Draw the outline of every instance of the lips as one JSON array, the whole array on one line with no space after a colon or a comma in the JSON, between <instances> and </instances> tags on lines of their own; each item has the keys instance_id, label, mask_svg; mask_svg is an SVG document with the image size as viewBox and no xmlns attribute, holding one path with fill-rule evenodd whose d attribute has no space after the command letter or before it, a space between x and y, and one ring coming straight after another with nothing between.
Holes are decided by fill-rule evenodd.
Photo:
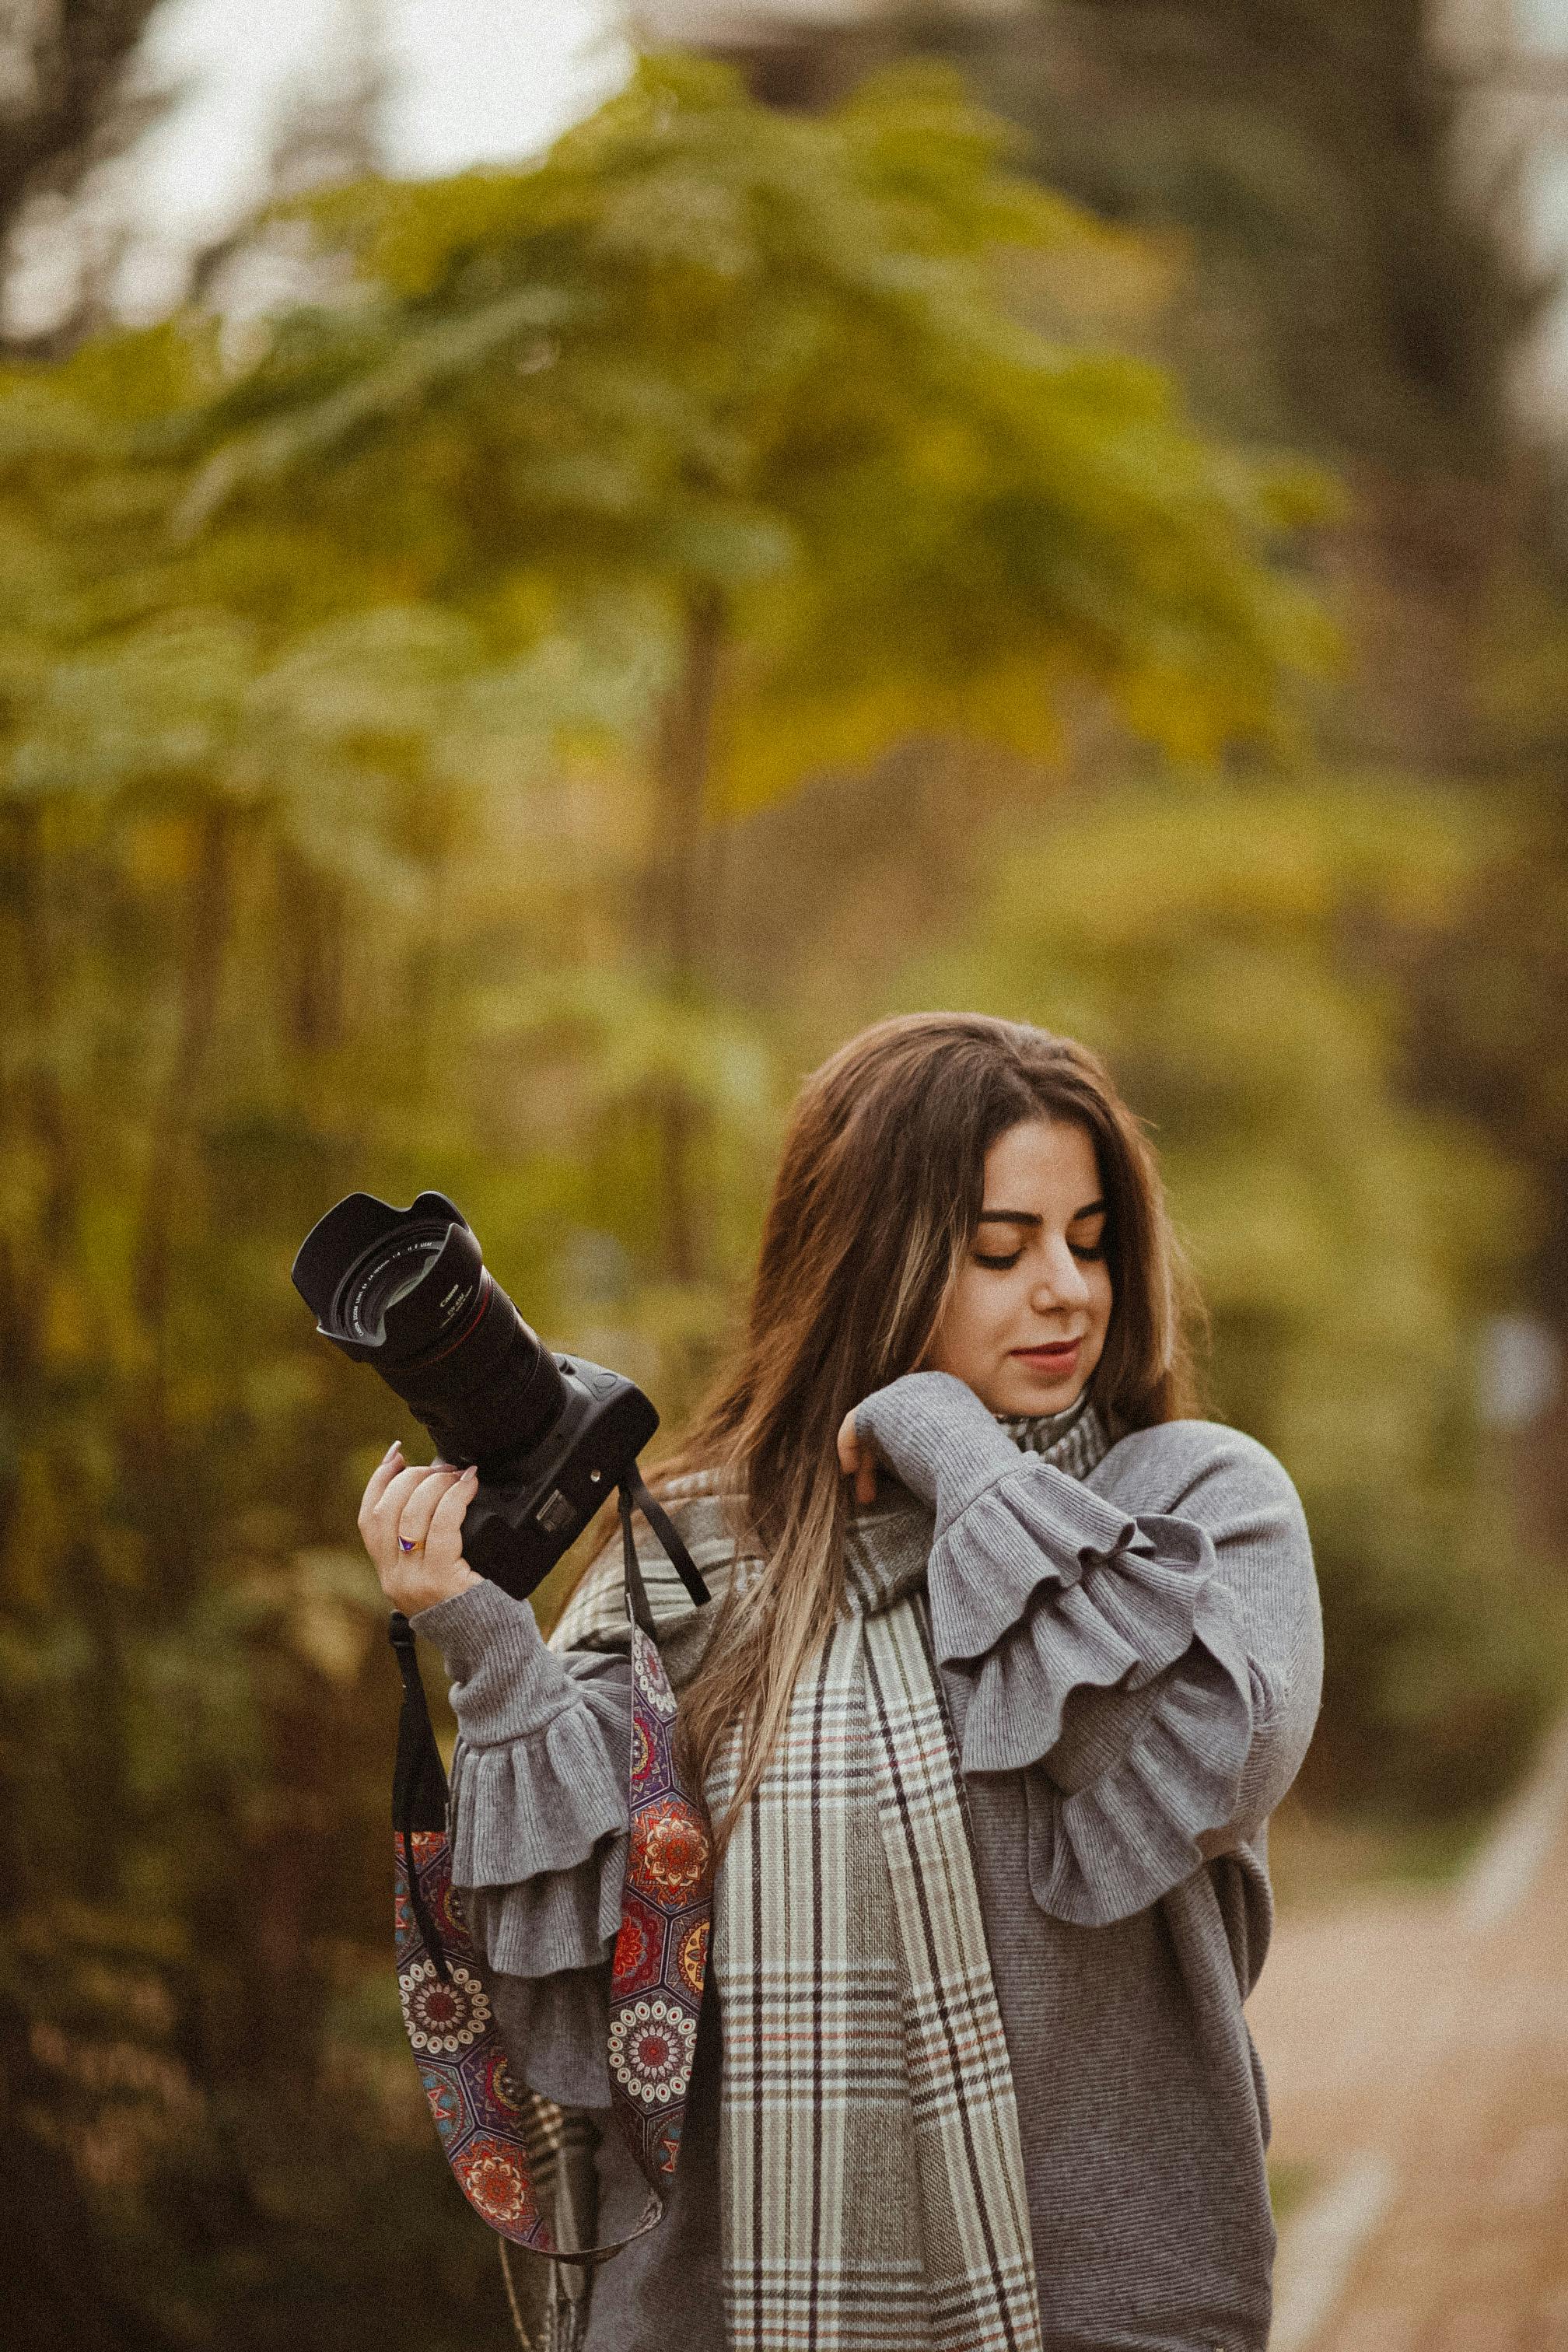
<instances>
[{"instance_id":1,"label":"lips","mask_svg":"<svg viewBox=\"0 0 1568 2352\"><path fill-rule=\"evenodd\" d=\"M1076 1356L1081 1344L1081 1335L1071 1341L1012 1351L1020 1360L1046 1366L1068 1366Z\"/></svg>"}]
</instances>

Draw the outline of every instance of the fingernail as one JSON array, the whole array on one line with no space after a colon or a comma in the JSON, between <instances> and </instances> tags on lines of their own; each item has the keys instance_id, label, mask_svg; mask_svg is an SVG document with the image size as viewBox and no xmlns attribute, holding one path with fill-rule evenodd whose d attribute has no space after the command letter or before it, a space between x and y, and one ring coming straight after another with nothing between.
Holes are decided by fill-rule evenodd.
<instances>
[{"instance_id":1,"label":"fingernail","mask_svg":"<svg viewBox=\"0 0 1568 2352\"><path fill-rule=\"evenodd\" d=\"M384 1463L392 1459L400 1450L400 1440L395 1439L389 1446L382 1458Z\"/></svg>"}]
</instances>

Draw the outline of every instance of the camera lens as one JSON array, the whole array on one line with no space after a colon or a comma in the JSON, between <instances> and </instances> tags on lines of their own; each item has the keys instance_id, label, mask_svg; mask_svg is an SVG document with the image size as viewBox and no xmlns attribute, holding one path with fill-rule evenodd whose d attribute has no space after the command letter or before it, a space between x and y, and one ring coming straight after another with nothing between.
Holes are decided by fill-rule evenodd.
<instances>
[{"instance_id":1,"label":"camera lens","mask_svg":"<svg viewBox=\"0 0 1568 2352\"><path fill-rule=\"evenodd\" d=\"M412 1234L404 1240L377 1251L369 1261L353 1269L345 1283L342 1314L345 1325L362 1340L376 1345L385 1338L384 1319L388 1309L414 1294L439 1254L447 1234L445 1227L424 1239Z\"/></svg>"},{"instance_id":2,"label":"camera lens","mask_svg":"<svg viewBox=\"0 0 1568 2352\"><path fill-rule=\"evenodd\" d=\"M426 1192L403 1212L364 1194L351 1195L322 1218L300 1245L292 1277L325 1335L353 1358L371 1363L421 1421L448 1461L478 1463L485 1478L504 1476L507 1462L532 1449L550 1433L564 1409L568 1391L554 1360L484 1267L477 1238L446 1196Z\"/></svg>"}]
</instances>

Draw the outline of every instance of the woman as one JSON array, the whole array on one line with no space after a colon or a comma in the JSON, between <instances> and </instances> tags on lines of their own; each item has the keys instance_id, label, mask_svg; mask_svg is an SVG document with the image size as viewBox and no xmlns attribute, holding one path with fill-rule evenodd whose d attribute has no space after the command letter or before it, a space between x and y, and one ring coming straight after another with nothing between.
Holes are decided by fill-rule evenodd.
<instances>
[{"instance_id":1,"label":"woman","mask_svg":"<svg viewBox=\"0 0 1568 2352\"><path fill-rule=\"evenodd\" d=\"M929 1013L883 1020L839 1049L802 1087L768 1213L744 1341L655 1485L716 1597L699 1612L651 1540L642 1556L689 1763L710 1805L718 1853L709 1973L679 2161L664 2221L591 2276L590 2352L864 2347L864 2352L1264 2352L1275 2242L1265 2174L1266 2089L1241 2007L1260 1969L1271 1924L1265 1822L1300 1768L1320 1705L1322 1632L1307 1531L1291 1479L1262 1444L1192 1413L1191 1298L1149 1145L1097 1057L1068 1038L981 1015ZM392 1455L368 1486L360 1525L388 1595L444 1653L461 1736L453 1773L454 1876L494 1973L497 2012L521 2077L568 2108L605 2109L608 1964L621 1916L629 1698L621 1563L613 1546L588 1569L547 1647L529 1610L468 1570L459 1547L470 1478ZM640 2188L615 2133L604 2133L590 2184L600 2241L633 2226Z\"/></svg>"}]
</instances>

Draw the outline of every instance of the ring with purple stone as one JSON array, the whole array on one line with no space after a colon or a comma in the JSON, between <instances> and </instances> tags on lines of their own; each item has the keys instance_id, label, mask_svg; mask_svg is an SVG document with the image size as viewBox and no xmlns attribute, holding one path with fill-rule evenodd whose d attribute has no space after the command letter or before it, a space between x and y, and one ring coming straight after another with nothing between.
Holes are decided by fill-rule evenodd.
<instances>
[{"instance_id":1,"label":"ring with purple stone","mask_svg":"<svg viewBox=\"0 0 1568 2352\"><path fill-rule=\"evenodd\" d=\"M424 1549L424 1542L403 1538L400 1535L398 1538L399 1549L402 1553L408 1554Z\"/></svg>"}]
</instances>

